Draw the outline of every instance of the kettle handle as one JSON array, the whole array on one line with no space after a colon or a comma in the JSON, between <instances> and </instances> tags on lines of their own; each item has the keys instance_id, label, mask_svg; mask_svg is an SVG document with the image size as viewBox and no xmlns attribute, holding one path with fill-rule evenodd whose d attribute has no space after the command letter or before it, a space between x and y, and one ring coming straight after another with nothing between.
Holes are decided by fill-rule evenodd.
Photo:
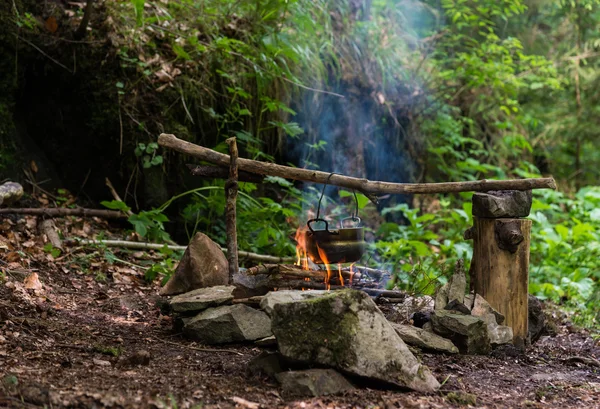
<instances>
[{"instance_id":1,"label":"kettle handle","mask_svg":"<svg viewBox=\"0 0 600 409\"><path fill-rule=\"evenodd\" d=\"M355 227L355 228L360 226L361 222L361 219L357 216L349 216L351 217L347 217L340 220L340 227L343 228L344 228L344 222L347 220L351 220L357 223Z\"/></svg>"},{"instance_id":2,"label":"kettle handle","mask_svg":"<svg viewBox=\"0 0 600 409\"><path fill-rule=\"evenodd\" d=\"M309 228L310 232L314 234L315 233L311 225L312 223L317 222L321 222L325 223L325 231L326 231L330 234L335 235L340 233L338 232L333 232L328 229L328 223L325 219L319 218L315 218L307 221L307 227Z\"/></svg>"}]
</instances>

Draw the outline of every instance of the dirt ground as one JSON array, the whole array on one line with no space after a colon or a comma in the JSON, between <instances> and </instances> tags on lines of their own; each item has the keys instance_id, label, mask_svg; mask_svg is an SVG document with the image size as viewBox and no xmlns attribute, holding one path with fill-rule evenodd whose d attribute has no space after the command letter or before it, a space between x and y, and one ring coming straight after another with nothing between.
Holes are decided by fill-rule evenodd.
<instances>
[{"instance_id":1,"label":"dirt ground","mask_svg":"<svg viewBox=\"0 0 600 409\"><path fill-rule=\"evenodd\" d=\"M102 249L72 248L56 258L43 249L43 239L36 231L36 217L0 218L0 408L154 408L451 408L455 407L600 408L600 369L591 361L581 363L579 357L600 359L600 345L588 333L560 320L556 337L544 337L523 355L515 355L512 350L497 351L491 356L450 356L422 353L420 357L443 385L439 393L427 395L417 393L362 388L340 396L287 400L273 381L247 374L246 363L262 352L260 348L244 345L231 345L220 351L203 351L201 346L174 334L170 317L162 315L158 303L158 284L147 284L142 269L106 257ZM92 236L95 229L109 229L103 221L87 222L76 217L56 222L65 235ZM138 264L149 255L114 251L117 258Z\"/></svg>"}]
</instances>

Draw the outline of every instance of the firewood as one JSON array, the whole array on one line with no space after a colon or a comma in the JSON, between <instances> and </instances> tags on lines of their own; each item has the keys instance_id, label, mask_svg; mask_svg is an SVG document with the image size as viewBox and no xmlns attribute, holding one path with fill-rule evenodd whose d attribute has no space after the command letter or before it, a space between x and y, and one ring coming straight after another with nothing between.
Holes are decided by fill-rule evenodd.
<instances>
[{"instance_id":1,"label":"firewood","mask_svg":"<svg viewBox=\"0 0 600 409\"><path fill-rule=\"evenodd\" d=\"M307 270L303 269L299 266L294 265L274 264L265 264L253 267L246 270L246 275L256 275L260 274L273 275L301 278L308 278L323 281L325 280L327 274L326 270ZM342 277L345 279L350 279L350 277L357 279L361 278L361 274L357 272L353 274L348 271L342 270ZM339 274L338 268L332 265L331 272L331 278L336 278Z\"/></svg>"},{"instance_id":2,"label":"firewood","mask_svg":"<svg viewBox=\"0 0 600 409\"><path fill-rule=\"evenodd\" d=\"M556 189L554 178L541 178L510 180L486 180L437 183L395 183L369 180L325 172L306 169L294 168L286 166L240 158L237 162L240 170L263 175L277 176L289 179L307 181L338 186L359 191L373 199L373 195L380 194L423 194L464 192L475 191L484 192L494 190L511 190ZM160 145L221 166L227 166L231 160L229 156L201 146L182 140L171 134L160 134L158 141Z\"/></svg>"}]
</instances>

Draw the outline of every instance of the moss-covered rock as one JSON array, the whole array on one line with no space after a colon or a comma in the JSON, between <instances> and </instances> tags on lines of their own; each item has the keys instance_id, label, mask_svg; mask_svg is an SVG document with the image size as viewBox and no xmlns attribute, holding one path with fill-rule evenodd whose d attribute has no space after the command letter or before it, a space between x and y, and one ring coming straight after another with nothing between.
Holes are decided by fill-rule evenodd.
<instances>
[{"instance_id":1,"label":"moss-covered rock","mask_svg":"<svg viewBox=\"0 0 600 409\"><path fill-rule=\"evenodd\" d=\"M425 392L436 391L440 386L427 367L421 365L397 334L371 299L363 292L348 289L329 293L317 298L274 305L272 320L272 330L277 339L281 354L287 358L311 364L326 365L349 374L365 377L389 384Z\"/></svg>"}]
</instances>

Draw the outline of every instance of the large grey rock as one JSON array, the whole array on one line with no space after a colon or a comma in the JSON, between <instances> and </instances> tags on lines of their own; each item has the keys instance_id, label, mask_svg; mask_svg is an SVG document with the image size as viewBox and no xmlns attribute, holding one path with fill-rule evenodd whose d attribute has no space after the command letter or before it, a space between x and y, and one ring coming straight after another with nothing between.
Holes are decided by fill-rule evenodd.
<instances>
[{"instance_id":1,"label":"large grey rock","mask_svg":"<svg viewBox=\"0 0 600 409\"><path fill-rule=\"evenodd\" d=\"M480 354L484 355L489 353L491 349L491 345L486 322L478 317L459 314L442 310L434 313L431 318L432 328L438 334L451 340L459 349L462 353L473 354Z\"/></svg>"},{"instance_id":2,"label":"large grey rock","mask_svg":"<svg viewBox=\"0 0 600 409\"><path fill-rule=\"evenodd\" d=\"M243 304L224 306L208 309L200 313L193 318L186 321L183 330L185 335L206 344L215 344L248 341L252 341L270 336L272 334L270 328L271 324L269 318L264 312L254 309Z\"/></svg>"},{"instance_id":3,"label":"large grey rock","mask_svg":"<svg viewBox=\"0 0 600 409\"><path fill-rule=\"evenodd\" d=\"M454 354L459 352L458 348L449 340L423 329L412 326L393 323L390 323L396 332L405 343L426 350L445 353Z\"/></svg>"},{"instance_id":4,"label":"large grey rock","mask_svg":"<svg viewBox=\"0 0 600 409\"><path fill-rule=\"evenodd\" d=\"M377 307L371 298L361 291L347 289L328 293L323 296L307 300L276 304L273 309L272 322L272 330L277 339L281 354L286 358L310 364L326 365L346 373L368 378L424 392L436 391L440 386L427 367L420 364Z\"/></svg>"},{"instance_id":5,"label":"large grey rock","mask_svg":"<svg viewBox=\"0 0 600 409\"><path fill-rule=\"evenodd\" d=\"M483 297L476 293L471 313L472 315L482 317L486 316L489 314L493 314L495 318L495 322L498 324L502 324L505 320L505 316L493 308Z\"/></svg>"},{"instance_id":6,"label":"large grey rock","mask_svg":"<svg viewBox=\"0 0 600 409\"><path fill-rule=\"evenodd\" d=\"M456 301L463 304L466 290L466 277L464 269L464 262L461 258L456 263L454 273L449 281L448 294L448 302Z\"/></svg>"},{"instance_id":7,"label":"large grey rock","mask_svg":"<svg viewBox=\"0 0 600 409\"><path fill-rule=\"evenodd\" d=\"M221 248L208 237L202 233L197 233L188 246L175 272L171 278L160 291L160 295L173 295L185 293L200 288L221 285L227 285L229 280L228 265L227 260Z\"/></svg>"},{"instance_id":8,"label":"large grey rock","mask_svg":"<svg viewBox=\"0 0 600 409\"><path fill-rule=\"evenodd\" d=\"M316 397L326 395L332 395L337 394L354 389L353 385L342 375L333 369L309 369L309 370L281 372L275 375L276 379L281 383L284 397L305 396L311 396Z\"/></svg>"},{"instance_id":9,"label":"large grey rock","mask_svg":"<svg viewBox=\"0 0 600 409\"><path fill-rule=\"evenodd\" d=\"M524 191L506 190L508 191L490 191L486 193L474 193L472 200L472 215L485 218L514 218L527 217L530 212L532 204L532 190Z\"/></svg>"},{"instance_id":10,"label":"large grey rock","mask_svg":"<svg viewBox=\"0 0 600 409\"><path fill-rule=\"evenodd\" d=\"M214 307L228 303L233 299L233 292L236 287L230 286L215 286L195 290L174 297L169 304L174 312L181 313L205 310L210 307Z\"/></svg>"},{"instance_id":11,"label":"large grey rock","mask_svg":"<svg viewBox=\"0 0 600 409\"><path fill-rule=\"evenodd\" d=\"M280 291L274 291L267 293L261 301L260 305L261 309L271 316L275 305L282 303L286 303L314 298L322 296L328 293L327 291L321 290L302 291L294 290L282 290Z\"/></svg>"}]
</instances>

